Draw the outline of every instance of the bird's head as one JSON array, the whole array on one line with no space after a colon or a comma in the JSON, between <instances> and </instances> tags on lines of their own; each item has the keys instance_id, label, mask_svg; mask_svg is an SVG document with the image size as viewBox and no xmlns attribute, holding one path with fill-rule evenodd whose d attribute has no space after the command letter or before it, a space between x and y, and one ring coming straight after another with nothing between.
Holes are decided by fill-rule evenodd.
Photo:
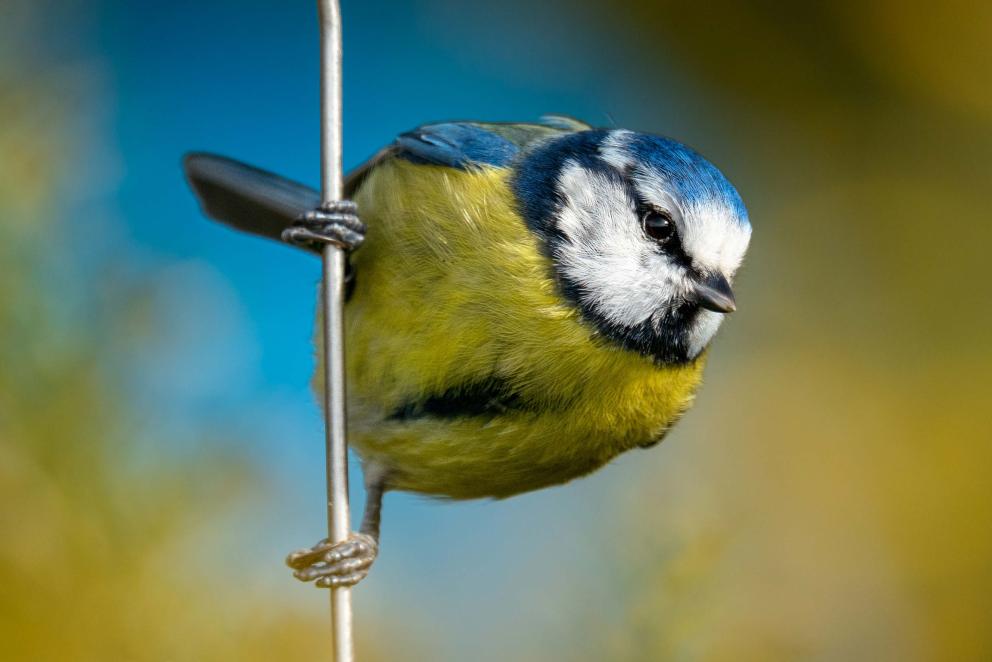
<instances>
[{"instance_id":1,"label":"bird's head","mask_svg":"<svg viewBox=\"0 0 992 662\"><path fill-rule=\"evenodd\" d=\"M623 130L592 130L568 134L542 143L520 161L513 186L528 226L540 237L566 297L609 339L664 363L683 363L695 359L711 341L725 315L736 308L731 284L747 248L751 232L747 212L736 190L715 166L689 148L670 139Z\"/></svg>"}]
</instances>

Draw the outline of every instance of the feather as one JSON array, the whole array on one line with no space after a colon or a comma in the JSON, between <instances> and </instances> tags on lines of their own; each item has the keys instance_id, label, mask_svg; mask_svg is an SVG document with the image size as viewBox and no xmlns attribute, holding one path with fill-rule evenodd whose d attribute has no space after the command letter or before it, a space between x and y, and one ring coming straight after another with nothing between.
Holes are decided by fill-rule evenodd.
<instances>
[{"instance_id":1,"label":"feather","mask_svg":"<svg viewBox=\"0 0 992 662\"><path fill-rule=\"evenodd\" d=\"M190 153L183 158L183 165L188 182L196 194L205 214L241 231L279 241L282 231L302 213L319 206L320 194L313 189L266 171L220 156L203 153Z\"/></svg>"}]
</instances>

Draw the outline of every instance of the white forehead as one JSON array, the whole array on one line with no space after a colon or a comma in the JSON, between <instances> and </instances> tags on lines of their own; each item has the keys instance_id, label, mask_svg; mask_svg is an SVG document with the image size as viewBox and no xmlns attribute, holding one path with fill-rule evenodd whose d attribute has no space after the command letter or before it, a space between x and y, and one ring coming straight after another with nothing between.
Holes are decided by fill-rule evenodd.
<instances>
[{"instance_id":1,"label":"white forehead","mask_svg":"<svg viewBox=\"0 0 992 662\"><path fill-rule=\"evenodd\" d=\"M614 130L605 138L600 149L600 158L619 171L631 173L630 180L643 200L660 209L669 212L676 222L684 250L698 269L720 273L730 279L740 266L750 239L751 229L749 224L741 222L732 206L717 196L710 196L698 201L680 199L667 174L650 164L637 160L627 148L634 134L626 130Z\"/></svg>"}]
</instances>

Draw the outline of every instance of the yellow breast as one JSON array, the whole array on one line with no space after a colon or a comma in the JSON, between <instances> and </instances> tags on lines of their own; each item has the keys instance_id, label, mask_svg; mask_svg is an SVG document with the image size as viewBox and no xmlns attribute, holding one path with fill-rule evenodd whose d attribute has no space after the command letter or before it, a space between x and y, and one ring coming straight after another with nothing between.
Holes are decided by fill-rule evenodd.
<instances>
[{"instance_id":1,"label":"yellow breast","mask_svg":"<svg viewBox=\"0 0 992 662\"><path fill-rule=\"evenodd\" d=\"M689 404L700 379L703 360L684 366L657 366L652 360L616 347L597 334L559 294L551 263L517 213L504 169L461 171L392 159L373 170L355 197L368 228L367 242L352 256L358 282L347 309L348 388L351 442L364 459L387 467L395 488L457 498L504 496L561 482L593 470L624 450L658 440ZM406 403L488 380L508 386L521 406L481 416L400 419L392 415Z\"/></svg>"}]
</instances>

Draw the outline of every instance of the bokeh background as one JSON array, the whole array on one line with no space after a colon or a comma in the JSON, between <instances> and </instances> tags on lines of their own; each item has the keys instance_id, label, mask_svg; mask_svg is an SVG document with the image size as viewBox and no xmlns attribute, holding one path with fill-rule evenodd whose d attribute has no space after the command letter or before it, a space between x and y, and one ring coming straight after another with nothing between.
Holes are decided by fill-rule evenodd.
<instances>
[{"instance_id":1,"label":"bokeh background","mask_svg":"<svg viewBox=\"0 0 992 662\"><path fill-rule=\"evenodd\" d=\"M988 284L992 177L992 11L981 2L833 2L583 2L345 1L345 164L355 165L402 130L437 119L527 120L551 111L676 137L706 153L736 183L750 209L755 239L737 288L740 306L716 344L699 403L660 447L630 454L583 481L501 502L444 504L393 493L386 500L382 556L355 596L360 656L366 660L992 660L992 317ZM324 523L321 419L308 387L317 261L204 221L180 175L179 156L190 148L218 151L315 184L318 170L317 32L312 2L3 0L0 9L0 658L12 660L222 660L329 659L326 594L295 583L280 563L285 552L318 539ZM353 508L364 498L355 479Z\"/></svg>"}]
</instances>

